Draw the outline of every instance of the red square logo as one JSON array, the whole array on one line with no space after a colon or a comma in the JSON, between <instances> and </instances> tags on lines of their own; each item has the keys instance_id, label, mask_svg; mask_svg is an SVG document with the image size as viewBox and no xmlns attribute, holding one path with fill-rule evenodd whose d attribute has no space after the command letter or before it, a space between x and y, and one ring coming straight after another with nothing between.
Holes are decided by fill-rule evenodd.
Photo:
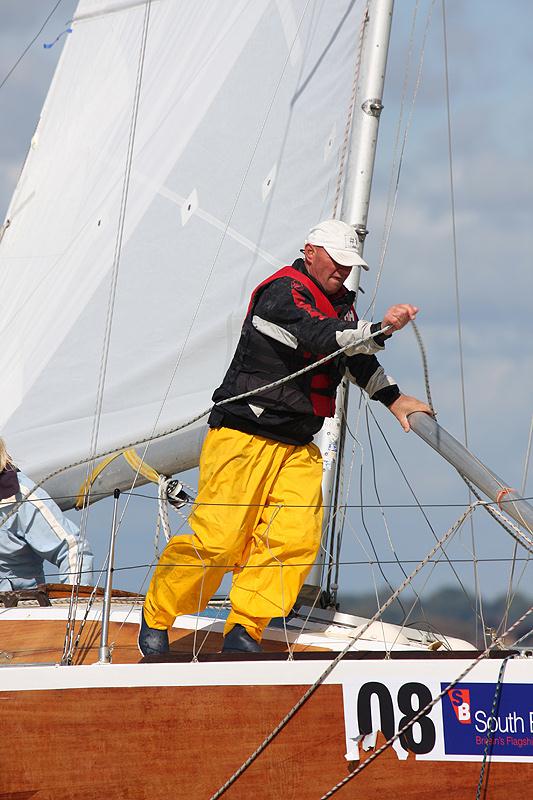
<instances>
[{"instance_id":1,"label":"red square logo","mask_svg":"<svg viewBox=\"0 0 533 800\"><path fill-rule=\"evenodd\" d=\"M462 724L471 724L470 701L470 691L467 689L459 689L455 688L448 691L448 696L453 707L458 721Z\"/></svg>"}]
</instances>

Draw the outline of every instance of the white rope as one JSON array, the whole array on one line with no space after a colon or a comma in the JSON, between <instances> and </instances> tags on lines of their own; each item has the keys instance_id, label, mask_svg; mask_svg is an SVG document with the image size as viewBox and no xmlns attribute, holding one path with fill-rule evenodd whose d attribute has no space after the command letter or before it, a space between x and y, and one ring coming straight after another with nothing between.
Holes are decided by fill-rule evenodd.
<instances>
[{"instance_id":1,"label":"white rope","mask_svg":"<svg viewBox=\"0 0 533 800\"><path fill-rule=\"evenodd\" d=\"M158 523L160 523L167 543L169 542L172 535L171 532L167 503L167 489L168 479L164 475L159 475L158 490Z\"/></svg>"}]
</instances>

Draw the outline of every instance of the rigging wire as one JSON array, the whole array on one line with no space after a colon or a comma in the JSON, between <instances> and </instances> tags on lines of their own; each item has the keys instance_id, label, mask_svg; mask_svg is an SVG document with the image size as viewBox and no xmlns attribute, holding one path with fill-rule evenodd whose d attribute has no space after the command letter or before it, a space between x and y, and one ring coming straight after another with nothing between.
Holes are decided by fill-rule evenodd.
<instances>
[{"instance_id":1,"label":"rigging wire","mask_svg":"<svg viewBox=\"0 0 533 800\"><path fill-rule=\"evenodd\" d=\"M437 538L436 534L427 516L424 511L424 507L419 501L408 479L390 445L383 431L368 404L368 400L365 398L366 405L369 410L375 423L378 428L410 491L416 502L416 506L420 509L435 539ZM431 397L429 383L429 372L427 366L427 356L419 333L417 329L417 338L419 342L424 369L424 373L426 382L426 392L428 396L428 404L431 405ZM477 615L477 608L473 603L453 564L455 560L452 560L444 553L446 560L449 564L465 596L475 615ZM390 589L392 588L381 568L383 561L378 558L362 514L363 526L376 556L376 562L386 582ZM337 562L336 581L338 581L338 571L340 563L340 541L342 537L342 529L341 531L337 551ZM354 441L360 444L358 440L351 430L345 415L345 423L347 431L352 437ZM367 504L363 504L362 499L362 484L360 489L361 497L361 503L360 508L369 507ZM468 563L471 563L471 559L467 559ZM378 506L382 510L383 506ZM403 614L405 612L402 605Z\"/></svg>"},{"instance_id":2,"label":"rigging wire","mask_svg":"<svg viewBox=\"0 0 533 800\"><path fill-rule=\"evenodd\" d=\"M464 502L448 503L420 503L364 503L363 507L369 509L409 509L422 507L427 508L464 508ZM158 497L137 491L121 491L121 496L126 495L136 498L146 499L151 501L158 502ZM67 500L75 500L79 494L59 495L54 494L54 498L40 498L43 503ZM482 505L497 506L504 508L508 504L513 504L515 499L503 499L498 502L489 500L482 500ZM341 503L338 507L342 509L361 508L361 503ZM224 506L232 506L239 507L244 504L234 503L214 503L204 502L203 505ZM92 498L109 498L109 492L92 492ZM294 504L285 504L289 508L306 508L310 506ZM30 498L26 497L17 502L19 507L25 503L32 502ZM516 499L533 502L533 496L521 496ZM196 493L195 489L182 482L184 488L190 489L192 493ZM13 503L0 502L0 511L3 505L9 506ZM245 504L251 507L264 504ZM326 504L323 508L329 508Z\"/></svg>"},{"instance_id":3,"label":"rigging wire","mask_svg":"<svg viewBox=\"0 0 533 800\"><path fill-rule=\"evenodd\" d=\"M516 590L513 594L513 582L515 570L515 562L517 554L518 543L515 541L513 551L513 559L510 571L507 594L506 608L502 624L506 625L510 608L515 596ZM527 480L533 433L533 415L532 415L529 434L528 443L525 456L521 490L521 495L525 494L527 484ZM525 566L517 582L517 588L519 586L524 574Z\"/></svg>"},{"instance_id":4,"label":"rigging wire","mask_svg":"<svg viewBox=\"0 0 533 800\"><path fill-rule=\"evenodd\" d=\"M147 0L145 5L137 70L130 124L123 182L119 211L118 225L112 264L106 319L102 350L90 447L90 456L87 462L86 477L87 480L96 459L96 452L102 412L113 321L125 223L128 201L139 108L148 36L152 0ZM83 507L80 528L80 537L83 543L87 537L87 527L91 486L89 486L86 501ZM64 649L64 658L68 661L71 656L73 641L72 642L73 629L69 630L67 625ZM72 601L69 610L69 621L72 616L75 620L79 580L73 586L71 597Z\"/></svg>"},{"instance_id":5,"label":"rigging wire","mask_svg":"<svg viewBox=\"0 0 533 800\"><path fill-rule=\"evenodd\" d=\"M375 286L370 304L364 315L372 308L376 298L384 265L388 242L392 228L396 207L403 156L406 146L416 100L421 80L427 36L429 29L434 5L436 0L432 0L426 21L420 52L416 83L414 88L408 120L404 133L401 152L398 159L398 150L404 110L407 95L408 81L414 45L414 40L419 4L418 0L413 13L408 52L405 65L400 111L393 151L393 162L391 170L383 236L381 245L379 266ZM338 562L342 543L345 515L343 515L339 532L338 532L336 549ZM394 174L396 170L398 164L395 185L394 204L391 212L391 199ZM362 407L360 402L357 420L358 427ZM332 541L330 549L333 554L333 543L334 533L332 529ZM338 584L338 570L334 581ZM343 409L346 424L346 416L345 409ZM355 453L352 450L352 461ZM358 441L354 436L354 442Z\"/></svg>"},{"instance_id":6,"label":"rigging wire","mask_svg":"<svg viewBox=\"0 0 533 800\"><path fill-rule=\"evenodd\" d=\"M94 412L92 438L90 447L91 457L88 467L93 463L96 457L95 452L99 433L108 363L119 271L121 260L123 239L128 201L134 149L136 137L139 107L147 44L151 5L152 0L147 0L145 7L141 37L141 42L132 109L128 141L124 176L119 211L119 217L111 273L106 321L105 325L99 378L96 397L96 407Z\"/></svg>"},{"instance_id":7,"label":"rigging wire","mask_svg":"<svg viewBox=\"0 0 533 800\"><path fill-rule=\"evenodd\" d=\"M459 353L459 366L464 436L465 445L468 449L468 437L467 414L464 369L461 312L459 281L455 203L452 135L450 99L447 30L445 0L441 0L443 39L445 89L446 107L450 197L450 205L452 236L453 270L454 278L457 330ZM483 617L483 606L479 576L476 560L477 557L473 517L470 517L470 525L473 559L473 569L476 603L479 607L479 616L482 622L484 642L486 646L485 627Z\"/></svg>"},{"instance_id":8,"label":"rigging wire","mask_svg":"<svg viewBox=\"0 0 533 800\"><path fill-rule=\"evenodd\" d=\"M437 535L424 508L420 503L416 494L409 480L378 421L370 408L369 410L374 422L380 433L408 488L415 501L417 507L421 512L434 538L437 539ZM478 613L477 608L472 602L472 600L458 573L446 553L444 553L445 558L451 569L460 587L468 601L472 609L477 616Z\"/></svg>"},{"instance_id":9,"label":"rigging wire","mask_svg":"<svg viewBox=\"0 0 533 800\"><path fill-rule=\"evenodd\" d=\"M63 0L57 0L57 1L47 16L38 32L25 48L19 57L9 70L0 83L0 89L2 89L20 63L36 41Z\"/></svg>"},{"instance_id":10,"label":"rigging wire","mask_svg":"<svg viewBox=\"0 0 533 800\"><path fill-rule=\"evenodd\" d=\"M345 175L346 161L355 105L359 88L359 82L365 29L369 20L369 5L368 1L362 15L359 32L358 47L357 45L351 96L349 102L343 142L341 148L334 201L332 213L332 217L336 219L339 204L341 199L341 191Z\"/></svg>"},{"instance_id":11,"label":"rigging wire","mask_svg":"<svg viewBox=\"0 0 533 800\"><path fill-rule=\"evenodd\" d=\"M382 236L380 247L380 255L378 265L378 276L384 261L389 237L392 226L392 220L394 216L398 194L401 165L403 158L403 150L405 146L405 136L401 154L399 158L400 144L400 138L406 101L415 42L415 36L420 0L416 0L412 15L411 28L405 61L404 76L400 105L393 149L392 165L390 172ZM419 61L419 75L421 65ZM425 48L423 43L421 50ZM377 284L374 291L377 292Z\"/></svg>"},{"instance_id":12,"label":"rigging wire","mask_svg":"<svg viewBox=\"0 0 533 800\"><path fill-rule=\"evenodd\" d=\"M407 143L414 112L416 101L422 78L422 70L424 62L426 45L434 7L436 0L432 0L427 17L420 51L416 82L413 92L410 109L403 137L399 159L396 151L400 128L397 129L397 137L393 154L393 168L391 172L390 187L392 183L395 165L397 163L397 169L392 210L390 208L391 199L389 193L386 210L384 230L380 247L379 265L373 292L364 316L371 312L373 317L375 303L380 285L397 206L400 178ZM401 114L403 118L403 108L406 96L402 95L401 104ZM415 20L413 20L411 36L414 37ZM389 216L387 225L387 215ZM407 63L406 70L409 66Z\"/></svg>"},{"instance_id":13,"label":"rigging wire","mask_svg":"<svg viewBox=\"0 0 533 800\"><path fill-rule=\"evenodd\" d=\"M338 501L338 497L342 497L344 491L344 496L347 500L352 483L353 471L356 455L356 447L359 447L361 458L361 463L364 463L364 448L357 436L357 432L360 419L360 411L356 420L356 434L352 434L352 451L348 473L348 477L345 487L345 470L342 462L339 459L339 481L338 479L339 491L334 499L334 503ZM330 558L333 558L333 553L335 548L336 567L333 579L336 590L339 584L339 565L346 521L346 512L348 507L346 503L337 506L340 512L340 524L331 527L331 540L328 547ZM344 420L344 425L348 426L347 412L346 414L347 403L344 403L341 409L341 413ZM346 435L341 436L342 452L344 452ZM359 408L360 408L362 395L360 394ZM336 532L336 547L334 547L335 543L334 538Z\"/></svg>"},{"instance_id":14,"label":"rigging wire","mask_svg":"<svg viewBox=\"0 0 533 800\"><path fill-rule=\"evenodd\" d=\"M404 107L406 98L411 59L414 46L414 35L419 4L417 0L413 15L409 45L404 74L404 79L400 109L400 113L393 152L393 162L389 185L388 201L385 216L385 227L390 208L391 190L398 150L398 146ZM355 105L358 87L364 30L368 17L369 6L367 5L363 16L360 30L359 51L356 62L350 109L352 113ZM342 544L346 514L344 513L341 517L337 532L334 525L330 523L330 540L329 549L332 560L334 550L339 561ZM418 81L414 92L409 120L404 137L404 147L407 140L407 136L420 80L426 36L429 26L430 12L427 23L422 47L418 72ZM339 484L343 477L343 469L341 459L344 447L345 434L341 433L339 444L336 493L334 503L340 495ZM348 117L340 164L344 166L344 156L347 149L351 120L350 114ZM381 247L380 265L373 295L375 300L385 256L386 244ZM355 443L359 443L362 458L364 454L362 446L355 436L350 469L350 478L346 490L346 497L349 491L355 453ZM341 180L341 173L339 170L333 216L336 216ZM347 391L341 411L347 425L346 412L348 397ZM356 425L358 429L361 409L360 401ZM338 567L334 579L334 584L338 586ZM394 212L390 218L389 233L392 226ZM399 170L396 181L396 189L399 184Z\"/></svg>"},{"instance_id":15,"label":"rigging wire","mask_svg":"<svg viewBox=\"0 0 533 800\"><path fill-rule=\"evenodd\" d=\"M374 492L378 501L390 548L401 571L405 578L407 575L398 557L391 537L385 513L381 504L381 500L377 483L377 479L375 457L370 428L369 419L369 407L366 403L365 412L366 425L371 457L373 484L374 488ZM413 589L415 595L420 607L421 612L425 620L429 624L419 594Z\"/></svg>"},{"instance_id":16,"label":"rigging wire","mask_svg":"<svg viewBox=\"0 0 533 800\"><path fill-rule=\"evenodd\" d=\"M433 626L425 613L421 603L420 596L425 590L429 581L434 573L436 566L442 558L442 552L433 563L433 561L431 562L432 566L430 568L419 593L415 590L413 584L411 587L415 597L407 614L399 627L394 639L387 649L391 652L403 633L405 627L409 627L409 625L413 625L413 622L409 623L409 620L412 614L418 605L423 615L423 621L427 626L428 630L432 630ZM448 545L452 540L453 536L448 542ZM408 576L404 571L404 575Z\"/></svg>"},{"instance_id":17,"label":"rigging wire","mask_svg":"<svg viewBox=\"0 0 533 800\"><path fill-rule=\"evenodd\" d=\"M146 562L114 567L114 572L126 572L150 567L156 561L152 561L150 565ZM376 563L372 559L358 560L347 559L340 561L340 566L368 566ZM511 557L487 557L479 559L482 563L506 563L511 561ZM198 569L198 566L185 563L174 562L163 565L160 569L174 567ZM471 564L471 558L449 556L448 559L451 563ZM212 568L228 571L234 568L236 564L228 563L215 566ZM420 558L400 559L401 564L419 564ZM242 569L262 569L277 568L277 564L257 567L247 565ZM426 562L446 566L447 560L443 560L441 556L434 560L430 559ZM54 573L54 577L66 577L76 574L68 571ZM397 565L397 561L393 559L380 559L380 564ZM293 566L312 566L312 562L294 562ZM94 569L93 573L105 574L107 568L103 566L99 569ZM327 567L329 562L326 558L323 562L319 562L319 566ZM524 556L516 560L529 563L531 560ZM483 506L480 502L478 506ZM533 541L531 545L533 550Z\"/></svg>"},{"instance_id":18,"label":"rigging wire","mask_svg":"<svg viewBox=\"0 0 533 800\"><path fill-rule=\"evenodd\" d=\"M380 563L380 560L372 538L365 521L363 507L361 507L361 521L366 534L375 557L378 568L386 584L390 591L393 592L394 590L385 573ZM360 491L361 499L363 496L363 464L361 464L360 473ZM404 607L400 600L397 600L405 617L406 612Z\"/></svg>"},{"instance_id":19,"label":"rigging wire","mask_svg":"<svg viewBox=\"0 0 533 800\"><path fill-rule=\"evenodd\" d=\"M327 800L347 783L358 775L395 742L423 716L427 714L444 696L470 673L480 661L487 657L490 652L498 647L504 638L510 633L533 612L532 605L501 637L490 644L450 683L445 686L433 699L422 708L401 728L379 748L372 753L369 757L352 772L320 798L320 800Z\"/></svg>"},{"instance_id":20,"label":"rigging wire","mask_svg":"<svg viewBox=\"0 0 533 800\"><path fill-rule=\"evenodd\" d=\"M395 602L399 595L412 581L425 565L445 543L461 526L477 505L477 501L472 503L437 542L427 555L416 567L413 571L391 595L372 617L364 623L350 639L345 647L330 663L317 679L306 691L280 722L248 758L212 796L209 800L218 800L238 779L251 765L323 683L332 672L346 654L371 626L381 618L386 610Z\"/></svg>"}]
</instances>

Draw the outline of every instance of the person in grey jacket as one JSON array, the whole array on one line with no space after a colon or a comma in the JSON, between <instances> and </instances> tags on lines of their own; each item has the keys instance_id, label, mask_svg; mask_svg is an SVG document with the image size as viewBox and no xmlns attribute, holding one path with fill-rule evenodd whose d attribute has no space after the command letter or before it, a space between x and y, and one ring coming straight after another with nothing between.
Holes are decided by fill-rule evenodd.
<instances>
[{"instance_id":1,"label":"person in grey jacket","mask_svg":"<svg viewBox=\"0 0 533 800\"><path fill-rule=\"evenodd\" d=\"M80 584L92 584L93 555L89 543L82 537L76 524L65 516L57 505L43 489L36 488L34 482L14 465L6 450L4 442L0 438L0 591L31 589L45 582L43 561L48 561L59 569L58 580L63 583L75 583L81 570ZM23 501L15 513L4 521L14 504Z\"/></svg>"}]
</instances>

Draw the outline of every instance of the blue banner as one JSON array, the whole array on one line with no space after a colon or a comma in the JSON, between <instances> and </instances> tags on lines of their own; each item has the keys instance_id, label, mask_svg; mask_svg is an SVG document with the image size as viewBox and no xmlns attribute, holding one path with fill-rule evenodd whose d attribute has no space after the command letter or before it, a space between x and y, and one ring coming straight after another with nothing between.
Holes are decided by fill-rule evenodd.
<instances>
[{"instance_id":1,"label":"blue banner","mask_svg":"<svg viewBox=\"0 0 533 800\"><path fill-rule=\"evenodd\" d=\"M452 755L483 755L487 746L489 755L498 756L533 756L533 684L503 684L500 688L499 701L493 710L493 705L496 692L496 683L460 683L442 697L442 707L445 753ZM445 689L446 684L441 682L441 690Z\"/></svg>"}]
</instances>

